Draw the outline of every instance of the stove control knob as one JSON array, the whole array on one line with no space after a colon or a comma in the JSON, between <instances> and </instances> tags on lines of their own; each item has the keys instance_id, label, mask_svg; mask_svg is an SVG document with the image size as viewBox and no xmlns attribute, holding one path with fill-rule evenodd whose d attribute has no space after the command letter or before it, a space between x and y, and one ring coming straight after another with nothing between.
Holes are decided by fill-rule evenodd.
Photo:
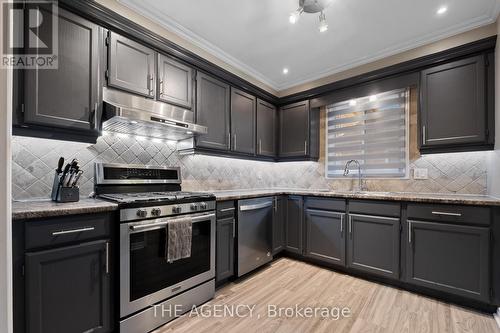
<instances>
[{"instance_id":1,"label":"stove control knob","mask_svg":"<svg viewBox=\"0 0 500 333\"><path fill-rule=\"evenodd\" d=\"M178 213L177 214L182 212L182 207L178 206L173 206L172 208L172 212L174 213Z\"/></svg>"},{"instance_id":2,"label":"stove control knob","mask_svg":"<svg viewBox=\"0 0 500 333\"><path fill-rule=\"evenodd\" d=\"M193 211L197 211L198 209L198 205L196 203L192 203L194 204L191 204L190 209Z\"/></svg>"},{"instance_id":3,"label":"stove control knob","mask_svg":"<svg viewBox=\"0 0 500 333\"><path fill-rule=\"evenodd\" d=\"M153 208L151 211L151 215L154 216L160 216L161 214L161 209L159 208Z\"/></svg>"},{"instance_id":4,"label":"stove control knob","mask_svg":"<svg viewBox=\"0 0 500 333\"><path fill-rule=\"evenodd\" d=\"M205 202L201 202L200 204L200 208L204 210L207 209L207 203Z\"/></svg>"},{"instance_id":5,"label":"stove control knob","mask_svg":"<svg viewBox=\"0 0 500 333\"><path fill-rule=\"evenodd\" d=\"M137 216L143 218L147 217L148 213L146 209L140 209L138 210L137 211Z\"/></svg>"}]
</instances>

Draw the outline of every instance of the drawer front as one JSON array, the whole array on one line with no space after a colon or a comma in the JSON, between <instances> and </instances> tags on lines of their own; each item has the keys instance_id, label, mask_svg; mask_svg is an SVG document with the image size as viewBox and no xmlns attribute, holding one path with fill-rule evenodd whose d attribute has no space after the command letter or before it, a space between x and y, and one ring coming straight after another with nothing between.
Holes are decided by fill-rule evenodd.
<instances>
[{"instance_id":1,"label":"drawer front","mask_svg":"<svg viewBox=\"0 0 500 333\"><path fill-rule=\"evenodd\" d=\"M306 209L314 209L334 211L345 211L346 207L346 201L343 199L333 199L327 198L311 197L307 197L305 203Z\"/></svg>"},{"instance_id":2,"label":"drawer front","mask_svg":"<svg viewBox=\"0 0 500 333\"><path fill-rule=\"evenodd\" d=\"M235 201L231 200L229 201L217 202L217 218L229 217L233 217L235 214L236 210L235 205Z\"/></svg>"},{"instance_id":3,"label":"drawer front","mask_svg":"<svg viewBox=\"0 0 500 333\"><path fill-rule=\"evenodd\" d=\"M379 201L370 201L366 200L362 201L356 200L350 200L349 203L349 212L359 214L374 215L392 217L400 217L401 209L400 203L395 202Z\"/></svg>"},{"instance_id":4,"label":"drawer front","mask_svg":"<svg viewBox=\"0 0 500 333\"><path fill-rule=\"evenodd\" d=\"M25 227L25 241L27 250L40 247L53 246L107 237L110 235L110 223L112 218L112 214L91 214L85 215L68 216L42 220L26 222Z\"/></svg>"},{"instance_id":5,"label":"drawer front","mask_svg":"<svg viewBox=\"0 0 500 333\"><path fill-rule=\"evenodd\" d=\"M408 204L407 209L407 214L409 219L413 219L430 220L438 222L443 222L460 223L480 225L490 225L491 221L491 209L488 207L466 206L451 205L419 204Z\"/></svg>"}]
</instances>

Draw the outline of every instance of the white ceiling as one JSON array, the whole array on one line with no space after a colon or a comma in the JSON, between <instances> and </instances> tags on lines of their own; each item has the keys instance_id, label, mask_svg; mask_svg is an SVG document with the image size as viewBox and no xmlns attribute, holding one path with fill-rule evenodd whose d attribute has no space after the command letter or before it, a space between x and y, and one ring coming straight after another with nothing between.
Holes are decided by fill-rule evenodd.
<instances>
[{"instance_id":1,"label":"white ceiling","mask_svg":"<svg viewBox=\"0 0 500 333\"><path fill-rule=\"evenodd\" d=\"M298 6L298 0L118 0L123 4L173 31L228 63L275 89L280 90L329 75L428 43L487 24L494 22L500 9L500 0L335 0L325 12L329 28L324 34L318 31L318 14L303 14L295 25L289 24L288 17ZM435 13L442 4L448 7L447 13L440 16ZM290 69L287 75L282 74L283 67Z\"/></svg>"}]
</instances>

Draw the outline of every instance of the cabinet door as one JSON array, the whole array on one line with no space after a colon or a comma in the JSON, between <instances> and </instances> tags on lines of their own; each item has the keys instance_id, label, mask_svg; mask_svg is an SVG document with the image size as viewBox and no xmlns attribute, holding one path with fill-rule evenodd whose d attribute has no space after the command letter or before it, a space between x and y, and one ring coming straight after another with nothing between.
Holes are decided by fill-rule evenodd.
<instances>
[{"instance_id":1,"label":"cabinet door","mask_svg":"<svg viewBox=\"0 0 500 333\"><path fill-rule=\"evenodd\" d=\"M335 264L345 265L345 239L344 235L345 225L344 226L345 213L326 211L311 209L306 209L305 213L306 225L306 236L305 255L308 257Z\"/></svg>"},{"instance_id":2,"label":"cabinet door","mask_svg":"<svg viewBox=\"0 0 500 333\"><path fill-rule=\"evenodd\" d=\"M354 268L371 273L396 279L399 279L399 265L400 223L399 218L395 218L355 214L349 214L348 221L348 250L347 261L348 267Z\"/></svg>"},{"instance_id":3,"label":"cabinet door","mask_svg":"<svg viewBox=\"0 0 500 333\"><path fill-rule=\"evenodd\" d=\"M219 281L230 277L234 275L234 248L235 226L235 221L233 216L228 218L220 219L217 222L216 242L217 246L216 251L216 280Z\"/></svg>"},{"instance_id":4,"label":"cabinet door","mask_svg":"<svg viewBox=\"0 0 500 333\"><path fill-rule=\"evenodd\" d=\"M427 69L421 72L421 147L432 147L437 146L480 143L486 141L486 116L485 64L484 56L480 55Z\"/></svg>"},{"instance_id":5,"label":"cabinet door","mask_svg":"<svg viewBox=\"0 0 500 333\"><path fill-rule=\"evenodd\" d=\"M175 104L185 108L192 109L193 80L193 69L190 67L180 63L166 56L160 54L158 57L158 99L165 102Z\"/></svg>"},{"instance_id":6,"label":"cabinet door","mask_svg":"<svg viewBox=\"0 0 500 333\"><path fill-rule=\"evenodd\" d=\"M410 283L482 301L489 301L489 228L464 226L409 220L407 225L408 229L406 262L407 266L406 273L406 281Z\"/></svg>"},{"instance_id":7,"label":"cabinet door","mask_svg":"<svg viewBox=\"0 0 500 333\"><path fill-rule=\"evenodd\" d=\"M117 88L147 97L155 98L155 52L152 50L136 42L112 32L111 31L108 36L108 86Z\"/></svg>"},{"instance_id":8,"label":"cabinet door","mask_svg":"<svg viewBox=\"0 0 500 333\"><path fill-rule=\"evenodd\" d=\"M106 240L93 242L83 243L79 245L60 248L26 254L26 325L28 333L106 332L111 332L111 322L110 283L108 250L109 244Z\"/></svg>"},{"instance_id":9,"label":"cabinet door","mask_svg":"<svg viewBox=\"0 0 500 333\"><path fill-rule=\"evenodd\" d=\"M273 255L274 255L284 250L285 246L285 236L286 210L285 212L286 204L286 197L282 196L274 197L273 230L272 232L273 236Z\"/></svg>"},{"instance_id":10,"label":"cabinet door","mask_svg":"<svg viewBox=\"0 0 500 333\"><path fill-rule=\"evenodd\" d=\"M94 24L62 9L58 10L58 69L44 69L36 70L30 69L24 71L24 123L85 131L97 135L98 129L99 98L100 94L98 51L99 27ZM39 10L44 11L43 5ZM41 25L42 28L49 25ZM50 15L48 12L43 15Z\"/></svg>"},{"instance_id":11,"label":"cabinet door","mask_svg":"<svg viewBox=\"0 0 500 333\"><path fill-rule=\"evenodd\" d=\"M296 196L290 196L287 198L286 209L286 226L285 230L286 238L286 244L285 249L289 252L298 254L302 254L303 245L303 201L302 197Z\"/></svg>"},{"instance_id":12,"label":"cabinet door","mask_svg":"<svg viewBox=\"0 0 500 333\"><path fill-rule=\"evenodd\" d=\"M276 154L276 120L277 112L276 107L270 104L259 99L257 99L257 154L263 156L267 156L274 157Z\"/></svg>"},{"instance_id":13,"label":"cabinet door","mask_svg":"<svg viewBox=\"0 0 500 333\"><path fill-rule=\"evenodd\" d=\"M208 127L208 133L197 137L196 144L199 147L223 150L228 150L230 146L230 133L229 129L230 123L230 86L214 78L203 73L198 72L197 77L197 94L196 123Z\"/></svg>"},{"instance_id":14,"label":"cabinet door","mask_svg":"<svg viewBox=\"0 0 500 333\"><path fill-rule=\"evenodd\" d=\"M309 138L309 101L303 101L286 106L281 108L280 113L280 142L279 157L296 157L305 156L308 154L309 144L308 140Z\"/></svg>"},{"instance_id":15,"label":"cabinet door","mask_svg":"<svg viewBox=\"0 0 500 333\"><path fill-rule=\"evenodd\" d=\"M231 123L232 145L231 150L242 153L255 154L255 138L256 116L256 98L253 96L235 88L231 88Z\"/></svg>"}]
</instances>

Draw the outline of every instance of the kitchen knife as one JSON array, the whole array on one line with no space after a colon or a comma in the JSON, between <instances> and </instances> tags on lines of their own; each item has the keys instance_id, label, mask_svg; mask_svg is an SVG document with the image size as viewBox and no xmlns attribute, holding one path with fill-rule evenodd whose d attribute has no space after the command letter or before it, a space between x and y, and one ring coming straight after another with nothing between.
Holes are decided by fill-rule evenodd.
<instances>
[{"instance_id":1,"label":"kitchen knife","mask_svg":"<svg viewBox=\"0 0 500 333\"><path fill-rule=\"evenodd\" d=\"M59 185L62 186L64 185L64 182L67 175L71 166L70 164L67 164L65 167L63 172L60 178L60 180Z\"/></svg>"},{"instance_id":2,"label":"kitchen knife","mask_svg":"<svg viewBox=\"0 0 500 333\"><path fill-rule=\"evenodd\" d=\"M62 157L60 157L58 163L58 168L56 169L56 173L59 174L61 174L63 165L64 165L64 158Z\"/></svg>"},{"instance_id":3,"label":"kitchen knife","mask_svg":"<svg viewBox=\"0 0 500 333\"><path fill-rule=\"evenodd\" d=\"M74 179L71 185L73 187L77 186L78 182L80 178L83 173L83 170L79 170L78 173Z\"/></svg>"},{"instance_id":4,"label":"kitchen knife","mask_svg":"<svg viewBox=\"0 0 500 333\"><path fill-rule=\"evenodd\" d=\"M70 173L67 178L68 178L68 180L66 184L65 182L65 186L72 186L72 184L79 171L79 168L77 164L73 169L73 166L70 170Z\"/></svg>"}]
</instances>

